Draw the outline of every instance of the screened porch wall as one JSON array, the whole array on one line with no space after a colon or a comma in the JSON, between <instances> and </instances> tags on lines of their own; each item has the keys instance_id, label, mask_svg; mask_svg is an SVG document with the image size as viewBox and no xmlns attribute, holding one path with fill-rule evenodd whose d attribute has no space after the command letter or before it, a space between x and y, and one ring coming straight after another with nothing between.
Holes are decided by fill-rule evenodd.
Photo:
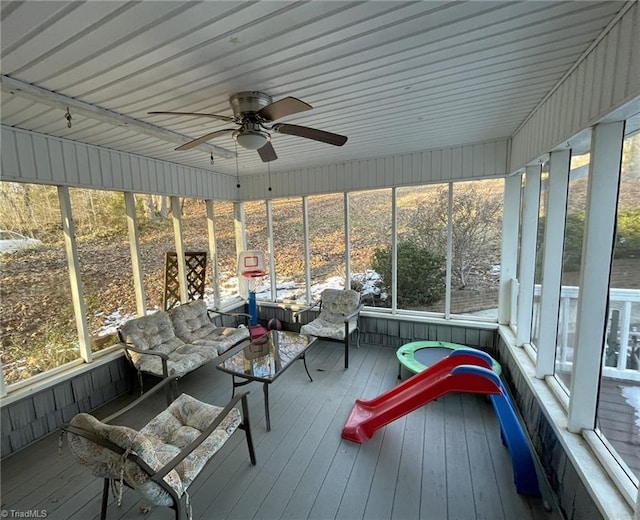
<instances>
[{"instance_id":1,"label":"screened porch wall","mask_svg":"<svg viewBox=\"0 0 640 520\"><path fill-rule=\"evenodd\" d=\"M558 432L558 425L554 426L546 408L542 406L540 398L533 390L532 381L542 385L547 384L541 380L536 380L532 374L527 375L516 358L513 347L509 346L501 334L496 334L497 347L496 358L502 368L502 375L524 428L536 453L560 509L567 520L578 519L600 520L604 518L587 488L563 443ZM519 353L526 355L521 347ZM597 474L590 477L597 478Z\"/></svg>"},{"instance_id":2,"label":"screened porch wall","mask_svg":"<svg viewBox=\"0 0 640 520\"><path fill-rule=\"evenodd\" d=\"M0 407L1 445L1 457L3 458L27 446L48 434L56 432L63 423L67 422L76 414L82 412L90 412L128 392L137 391L137 375L121 349L114 348L112 353L106 353L105 357L112 358L116 355L115 359L98 358L92 363L70 367L68 376L59 375L54 384L40 383L14 392L25 396L4 398ZM243 322L242 318L222 315L218 314L212 319L217 326L234 327ZM145 376L144 383L145 390L157 382L156 378ZM228 311L232 313L247 312L246 305Z\"/></svg>"}]
</instances>

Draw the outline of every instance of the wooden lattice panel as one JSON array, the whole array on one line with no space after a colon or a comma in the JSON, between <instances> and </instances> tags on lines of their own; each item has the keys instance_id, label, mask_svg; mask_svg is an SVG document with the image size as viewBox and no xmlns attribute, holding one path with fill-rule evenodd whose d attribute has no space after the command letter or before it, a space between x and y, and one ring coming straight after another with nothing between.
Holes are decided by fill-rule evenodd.
<instances>
[{"instance_id":1,"label":"wooden lattice panel","mask_svg":"<svg viewBox=\"0 0 640 520\"><path fill-rule=\"evenodd\" d=\"M207 256L207 252L185 252L185 257L188 301L204 298L205 286L206 268ZM180 291L178 269L177 252L167 252L165 258L165 278L163 298L163 307L165 311L175 307L180 301Z\"/></svg>"}]
</instances>

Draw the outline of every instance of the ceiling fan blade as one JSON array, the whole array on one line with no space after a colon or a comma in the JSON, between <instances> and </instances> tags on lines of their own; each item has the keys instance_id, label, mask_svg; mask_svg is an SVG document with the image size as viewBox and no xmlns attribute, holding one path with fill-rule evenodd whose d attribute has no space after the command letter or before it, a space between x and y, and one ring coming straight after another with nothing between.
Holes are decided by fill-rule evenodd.
<instances>
[{"instance_id":1,"label":"ceiling fan blade","mask_svg":"<svg viewBox=\"0 0 640 520\"><path fill-rule=\"evenodd\" d=\"M234 118L229 116L215 114L201 113L182 112L162 111L152 111L147 114L156 115L181 115L188 116L207 117L221 120L225 121L230 122L234 121Z\"/></svg>"},{"instance_id":2,"label":"ceiling fan blade","mask_svg":"<svg viewBox=\"0 0 640 520\"><path fill-rule=\"evenodd\" d=\"M263 162L269 162L273 161L277 159L277 155L270 141L267 141L267 143L257 150L260 157Z\"/></svg>"},{"instance_id":3,"label":"ceiling fan blade","mask_svg":"<svg viewBox=\"0 0 640 520\"><path fill-rule=\"evenodd\" d=\"M270 130L280 133L297 136L318 141L337 146L343 146L347 141L348 137L337 134L307 127L296 125L281 123L275 124Z\"/></svg>"},{"instance_id":4,"label":"ceiling fan blade","mask_svg":"<svg viewBox=\"0 0 640 520\"><path fill-rule=\"evenodd\" d=\"M180 146L175 149L177 151L182 151L189 150L209 140L222 135L235 131L235 129L223 129L206 134L194 140L188 142Z\"/></svg>"},{"instance_id":5,"label":"ceiling fan blade","mask_svg":"<svg viewBox=\"0 0 640 520\"><path fill-rule=\"evenodd\" d=\"M259 110L257 114L262 118L269 121L274 121L283 117L312 109L312 106L294 97L289 96L268 105Z\"/></svg>"}]
</instances>

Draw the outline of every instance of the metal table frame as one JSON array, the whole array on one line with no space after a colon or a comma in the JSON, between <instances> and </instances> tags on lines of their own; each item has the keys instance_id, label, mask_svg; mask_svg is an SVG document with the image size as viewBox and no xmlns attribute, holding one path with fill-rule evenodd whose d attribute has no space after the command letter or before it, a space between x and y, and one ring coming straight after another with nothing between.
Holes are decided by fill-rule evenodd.
<instances>
[{"instance_id":1,"label":"metal table frame","mask_svg":"<svg viewBox=\"0 0 640 520\"><path fill-rule=\"evenodd\" d=\"M255 381L263 383L263 387L266 427L267 431L271 431L269 405L269 385L273 382L292 365L300 358L303 362L305 370L311 382L313 381L306 363L306 352L316 341L315 337L310 336L310 340L307 346L302 350L281 369L277 371L271 378L267 378L239 372L225 367L224 362L238 353L255 345L259 345L261 341L265 341L265 338L259 338L247 344L241 344L231 349L225 353L218 359L216 368L232 376L232 398L235 394L235 389L246 385ZM269 334L277 333L279 331L271 331Z\"/></svg>"}]
</instances>

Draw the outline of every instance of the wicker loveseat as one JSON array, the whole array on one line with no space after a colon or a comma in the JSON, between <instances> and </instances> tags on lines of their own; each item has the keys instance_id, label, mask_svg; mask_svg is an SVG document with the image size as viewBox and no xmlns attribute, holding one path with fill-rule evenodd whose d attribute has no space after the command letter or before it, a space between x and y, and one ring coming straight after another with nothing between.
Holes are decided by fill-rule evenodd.
<instances>
[{"instance_id":1,"label":"wicker loveseat","mask_svg":"<svg viewBox=\"0 0 640 520\"><path fill-rule=\"evenodd\" d=\"M171 313L160 312L133 319L123 324L118 331L119 336L126 355L138 372L141 382L141 374L145 373L164 378L171 376L180 377L213 360L228 349L249 338L249 329L245 327L232 328L228 327L217 327L209 318L206 303L202 300L196 300L172 309Z\"/></svg>"}]
</instances>

